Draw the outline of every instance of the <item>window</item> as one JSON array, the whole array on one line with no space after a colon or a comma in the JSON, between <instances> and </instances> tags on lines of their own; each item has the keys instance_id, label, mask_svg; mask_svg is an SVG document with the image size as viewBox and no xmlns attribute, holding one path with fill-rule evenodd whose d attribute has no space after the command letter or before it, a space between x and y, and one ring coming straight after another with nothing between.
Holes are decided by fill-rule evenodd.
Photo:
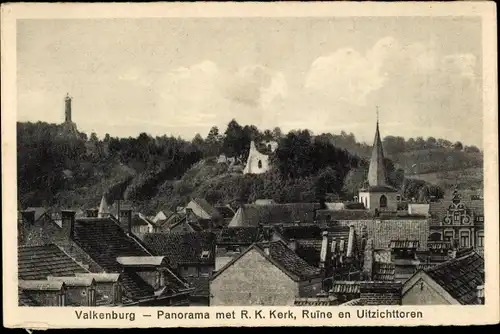
<instances>
[{"instance_id":1,"label":"window","mask_svg":"<svg viewBox=\"0 0 500 334\"><path fill-rule=\"evenodd\" d=\"M455 212L454 215L454 221L455 223L459 223L460 219L460 214L457 212Z\"/></svg>"},{"instance_id":2,"label":"window","mask_svg":"<svg viewBox=\"0 0 500 334\"><path fill-rule=\"evenodd\" d=\"M468 231L461 231L460 234L460 247L469 247L470 245L470 232Z\"/></svg>"},{"instance_id":3,"label":"window","mask_svg":"<svg viewBox=\"0 0 500 334\"><path fill-rule=\"evenodd\" d=\"M262 167L262 163L260 159L258 162L258 168L261 169Z\"/></svg>"},{"instance_id":4,"label":"window","mask_svg":"<svg viewBox=\"0 0 500 334\"><path fill-rule=\"evenodd\" d=\"M384 195L383 194L380 198L380 208L384 208L387 207L387 197Z\"/></svg>"},{"instance_id":5,"label":"window","mask_svg":"<svg viewBox=\"0 0 500 334\"><path fill-rule=\"evenodd\" d=\"M444 240L448 241L452 241L454 237L454 232L449 230L447 231L445 231L444 236Z\"/></svg>"},{"instance_id":6,"label":"window","mask_svg":"<svg viewBox=\"0 0 500 334\"><path fill-rule=\"evenodd\" d=\"M439 233L432 233L429 238L429 240L434 241L441 241L441 234Z\"/></svg>"},{"instance_id":7,"label":"window","mask_svg":"<svg viewBox=\"0 0 500 334\"><path fill-rule=\"evenodd\" d=\"M484 232L480 232L478 233L477 246L480 247L484 247Z\"/></svg>"},{"instance_id":8,"label":"window","mask_svg":"<svg viewBox=\"0 0 500 334\"><path fill-rule=\"evenodd\" d=\"M206 259L209 258L210 252L208 251L202 251L201 257L202 259Z\"/></svg>"}]
</instances>

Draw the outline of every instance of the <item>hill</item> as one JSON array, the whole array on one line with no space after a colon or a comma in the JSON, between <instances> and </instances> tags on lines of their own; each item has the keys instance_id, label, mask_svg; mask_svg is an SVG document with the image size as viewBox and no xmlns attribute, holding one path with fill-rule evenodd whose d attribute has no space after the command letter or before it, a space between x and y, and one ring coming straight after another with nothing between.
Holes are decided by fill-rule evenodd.
<instances>
[{"instance_id":1,"label":"hill","mask_svg":"<svg viewBox=\"0 0 500 334\"><path fill-rule=\"evenodd\" d=\"M153 137L143 133L136 138L115 138L107 135L101 140L93 133L89 136L72 127L43 123L18 123L18 195L21 206L97 206L103 193L111 202L116 198L123 198L135 202L146 212L155 211L158 207L167 205L174 209L179 205L184 205L192 197L204 197L212 203L230 203L235 205L261 198L271 198L278 202L319 201L331 194L351 200L366 179L370 147L356 141L352 134L312 136L308 130L292 131L285 135L278 129L262 131L253 126L240 126L233 120L222 135L216 127L212 128L206 138L196 135L191 142L172 137ZM448 190L459 178L460 187L481 189L483 176L479 172L482 162L482 154L479 150L440 140L403 140L386 137L384 141L389 182L409 197L424 197L432 193L441 193L431 183ZM225 164L217 163L215 157L222 153L245 160L250 141L270 140L279 141L278 149L271 158L272 170L264 175L242 175Z\"/></svg>"}]
</instances>

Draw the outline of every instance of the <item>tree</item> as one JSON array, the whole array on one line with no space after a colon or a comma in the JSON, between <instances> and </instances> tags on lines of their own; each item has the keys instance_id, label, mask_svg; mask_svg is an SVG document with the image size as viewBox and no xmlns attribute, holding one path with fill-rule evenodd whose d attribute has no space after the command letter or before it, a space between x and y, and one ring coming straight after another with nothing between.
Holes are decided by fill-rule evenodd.
<instances>
[{"instance_id":1,"label":"tree","mask_svg":"<svg viewBox=\"0 0 500 334\"><path fill-rule=\"evenodd\" d=\"M479 147L478 149L476 146L465 146L464 148L464 152L471 153L480 153Z\"/></svg>"},{"instance_id":2,"label":"tree","mask_svg":"<svg viewBox=\"0 0 500 334\"><path fill-rule=\"evenodd\" d=\"M245 149L248 144L249 139L241 126L233 118L229 123L225 132L223 143L223 151L226 156L232 157L236 157L240 158L244 153Z\"/></svg>"},{"instance_id":3,"label":"tree","mask_svg":"<svg viewBox=\"0 0 500 334\"><path fill-rule=\"evenodd\" d=\"M428 137L426 142L427 148L435 148L437 146L437 142L436 138L432 137Z\"/></svg>"},{"instance_id":4,"label":"tree","mask_svg":"<svg viewBox=\"0 0 500 334\"><path fill-rule=\"evenodd\" d=\"M99 140L96 133L94 132L92 132L90 136L90 141L93 142L98 142Z\"/></svg>"},{"instance_id":5,"label":"tree","mask_svg":"<svg viewBox=\"0 0 500 334\"><path fill-rule=\"evenodd\" d=\"M437 144L439 147L446 148L450 148L452 147L452 143L448 140L444 139L441 139L441 138L437 140Z\"/></svg>"},{"instance_id":6,"label":"tree","mask_svg":"<svg viewBox=\"0 0 500 334\"><path fill-rule=\"evenodd\" d=\"M325 199L327 193L334 193L338 195L341 191L342 187L342 182L339 178L338 173L331 167L327 167L320 171L315 179L315 192L316 198L321 201Z\"/></svg>"},{"instance_id":7,"label":"tree","mask_svg":"<svg viewBox=\"0 0 500 334\"><path fill-rule=\"evenodd\" d=\"M221 153L222 145L222 139L219 133L219 130L217 126L213 126L210 130L205 141L206 145L205 156L207 157L216 156Z\"/></svg>"},{"instance_id":8,"label":"tree","mask_svg":"<svg viewBox=\"0 0 500 334\"><path fill-rule=\"evenodd\" d=\"M281 129L279 127L275 127L272 131L272 135L274 139L275 140L279 141L283 136Z\"/></svg>"},{"instance_id":9,"label":"tree","mask_svg":"<svg viewBox=\"0 0 500 334\"><path fill-rule=\"evenodd\" d=\"M453 149L457 151L462 151L463 147L463 144L459 141L455 142L453 145Z\"/></svg>"}]
</instances>

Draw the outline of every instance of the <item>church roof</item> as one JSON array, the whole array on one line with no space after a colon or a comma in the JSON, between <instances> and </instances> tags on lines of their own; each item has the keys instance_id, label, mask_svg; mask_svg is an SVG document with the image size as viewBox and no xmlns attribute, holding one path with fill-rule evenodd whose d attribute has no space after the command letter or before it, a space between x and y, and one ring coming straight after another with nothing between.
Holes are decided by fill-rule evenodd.
<instances>
[{"instance_id":1,"label":"church roof","mask_svg":"<svg viewBox=\"0 0 500 334\"><path fill-rule=\"evenodd\" d=\"M370 187L375 187L386 186L386 177L387 175L384 163L384 155L382 143L379 130L379 124L377 120L375 137L372 152L368 173L368 183Z\"/></svg>"}]
</instances>

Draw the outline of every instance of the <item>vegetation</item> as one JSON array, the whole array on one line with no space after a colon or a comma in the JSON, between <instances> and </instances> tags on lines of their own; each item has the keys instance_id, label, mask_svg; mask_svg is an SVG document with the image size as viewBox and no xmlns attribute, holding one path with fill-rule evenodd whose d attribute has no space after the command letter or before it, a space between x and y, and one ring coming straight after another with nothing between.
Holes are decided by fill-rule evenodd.
<instances>
[{"instance_id":1,"label":"vegetation","mask_svg":"<svg viewBox=\"0 0 500 334\"><path fill-rule=\"evenodd\" d=\"M145 213L152 213L160 207L184 205L191 197L203 197L212 203L239 205L260 198L273 199L277 202L303 202L322 201L332 196L351 200L365 183L368 169L369 146L356 141L354 135L343 132L339 135L325 134L314 136L307 130L296 130L284 135L279 128L262 131L252 125L241 126L233 119L222 134L216 126L212 127L204 139L199 133L190 141L167 136L153 137L143 132L136 138L115 138L107 134L101 141L94 132L88 136L82 133L68 131L65 126L43 123L18 123L18 162L19 198L22 206L80 206L97 205L102 194L107 194L110 201L121 198L136 202ZM445 190L438 177L432 180L418 179L422 172L437 169L440 173L482 165L482 153L474 147L432 138L425 140L421 138L405 140L400 137L385 137L384 142L389 184L400 190L405 197L426 200L432 197L440 198ZM271 171L260 175L244 175L225 163L217 163L217 157L222 154L245 162L251 139L258 145L261 141L276 140L279 148L271 155ZM420 168L417 175L415 165Z\"/></svg>"}]
</instances>

